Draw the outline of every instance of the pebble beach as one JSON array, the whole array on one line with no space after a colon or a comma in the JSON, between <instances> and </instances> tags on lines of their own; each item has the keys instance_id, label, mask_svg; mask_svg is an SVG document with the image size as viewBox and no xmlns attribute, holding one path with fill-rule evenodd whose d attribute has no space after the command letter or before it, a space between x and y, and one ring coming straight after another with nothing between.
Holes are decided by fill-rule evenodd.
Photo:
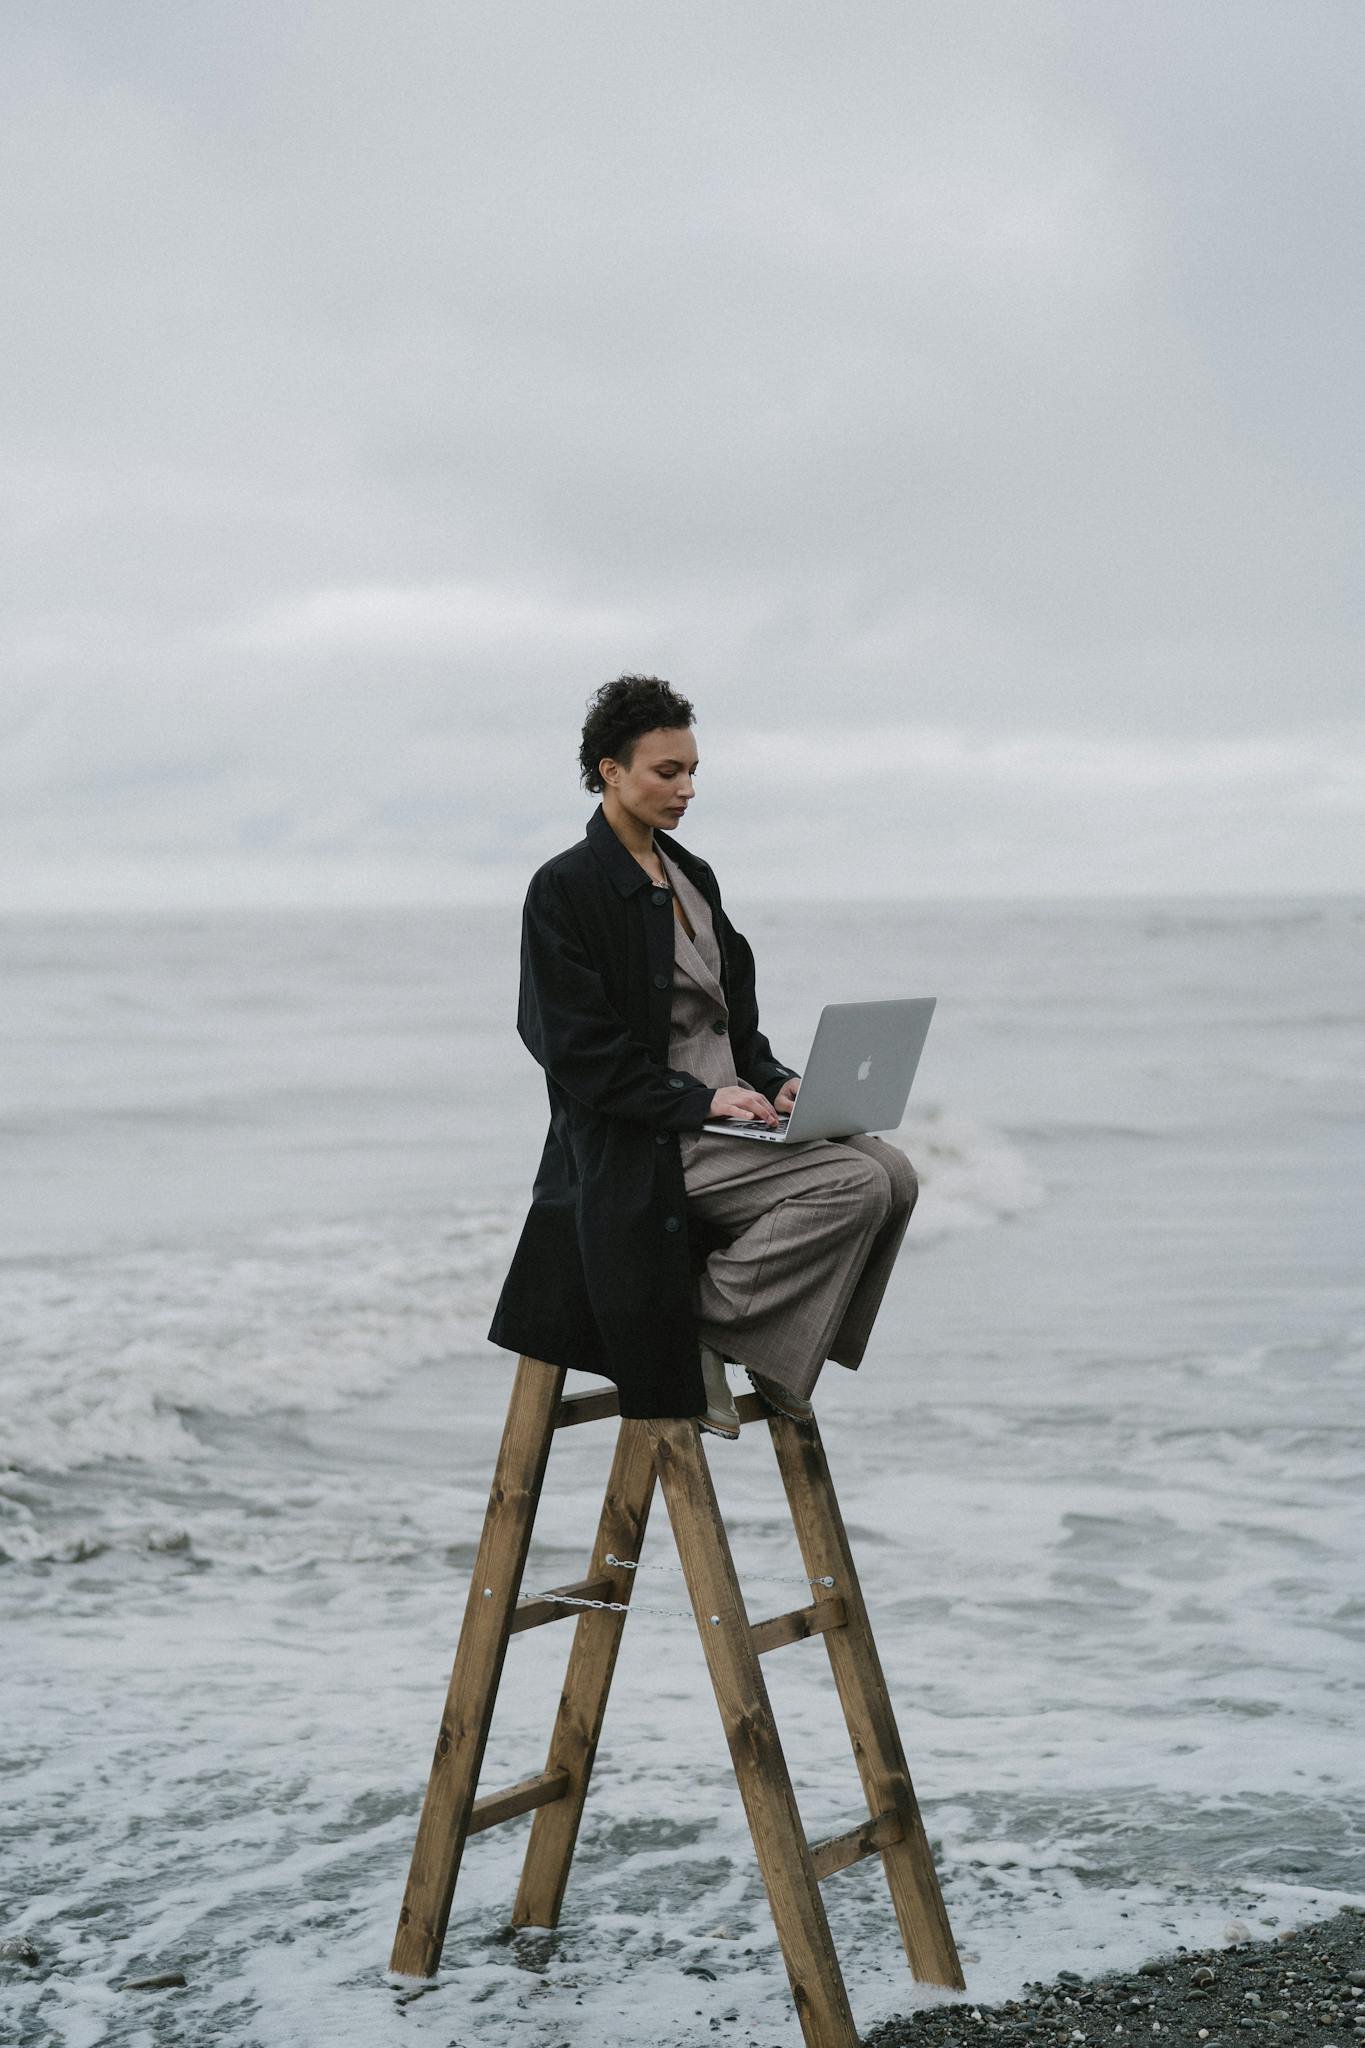
<instances>
[{"instance_id":1,"label":"pebble beach","mask_svg":"<svg viewBox=\"0 0 1365 2048\"><path fill-rule=\"evenodd\" d=\"M1355 1908L1299 1928L1284 1930L1277 1939L1255 1941L1244 1924L1232 1923L1221 1946L1195 1950L1184 1947L1147 1959L1135 1970L1087 1977L1062 1969L1049 1980L1027 1982L1017 1997L984 2007L967 2000L880 2025L864 2036L864 2048L966 2048L993 2035L1065 2048L1083 2043L1150 2042L1165 2048L1223 2048L1223 2044L1266 2041L1292 2048L1342 2048L1365 2037L1365 1908Z\"/></svg>"}]
</instances>

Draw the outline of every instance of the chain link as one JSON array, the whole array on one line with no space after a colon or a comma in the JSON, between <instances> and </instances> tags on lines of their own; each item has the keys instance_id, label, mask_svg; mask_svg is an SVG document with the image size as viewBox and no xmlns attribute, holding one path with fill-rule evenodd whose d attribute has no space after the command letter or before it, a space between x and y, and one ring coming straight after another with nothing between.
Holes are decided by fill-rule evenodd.
<instances>
[{"instance_id":1,"label":"chain link","mask_svg":"<svg viewBox=\"0 0 1365 2048\"><path fill-rule=\"evenodd\" d=\"M631 1571L642 1569L642 1560L631 1561L607 1552L604 1561L607 1565ZM679 1560L664 1558L650 1561L649 1569L665 1569L681 1573L682 1567ZM834 1575L805 1575L805 1583L833 1587L835 1583ZM757 1575L785 1583L797 1575L779 1572Z\"/></svg>"},{"instance_id":2,"label":"chain link","mask_svg":"<svg viewBox=\"0 0 1365 2048\"><path fill-rule=\"evenodd\" d=\"M622 1613L641 1612L672 1618L688 1616L689 1610L681 1607L661 1607L645 1602L610 1601L570 1595L552 1590L545 1590L524 1598L547 1600L584 1609ZM609 1566L633 1572L640 1569L642 1561L619 1558L608 1552L604 1562ZM833 1575L806 1575L806 1584L832 1588L836 1582ZM681 1571L681 1564L672 1560L658 1560L657 1564L669 1569ZM781 1578L784 1582L795 1575L773 1574L773 1579ZM485 1588L485 1597L491 1597L492 1588ZM713 1625L719 1617L712 1617Z\"/></svg>"}]
</instances>

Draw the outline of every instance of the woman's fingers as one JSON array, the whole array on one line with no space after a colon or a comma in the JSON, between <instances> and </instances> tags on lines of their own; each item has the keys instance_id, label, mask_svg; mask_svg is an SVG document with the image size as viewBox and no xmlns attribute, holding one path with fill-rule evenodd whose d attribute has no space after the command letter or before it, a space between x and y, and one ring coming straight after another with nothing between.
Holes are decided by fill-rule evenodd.
<instances>
[{"instance_id":1,"label":"woman's fingers","mask_svg":"<svg viewBox=\"0 0 1365 2048\"><path fill-rule=\"evenodd\" d=\"M766 1098L756 1091L738 1087L728 1087L717 1091L712 1103L713 1113L750 1120L758 1120L774 1123L779 1120L776 1112Z\"/></svg>"}]
</instances>

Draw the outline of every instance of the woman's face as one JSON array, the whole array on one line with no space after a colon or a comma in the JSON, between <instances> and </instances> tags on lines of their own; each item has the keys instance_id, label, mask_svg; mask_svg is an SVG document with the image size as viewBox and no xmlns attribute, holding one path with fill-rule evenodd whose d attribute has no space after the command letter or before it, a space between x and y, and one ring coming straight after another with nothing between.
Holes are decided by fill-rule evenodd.
<instances>
[{"instance_id":1,"label":"woman's face","mask_svg":"<svg viewBox=\"0 0 1365 2048\"><path fill-rule=\"evenodd\" d=\"M599 766L605 784L604 807L613 794L618 805L647 829L675 829L695 793L692 778L699 761L690 727L655 729L642 734L636 742L630 766L606 757Z\"/></svg>"}]
</instances>

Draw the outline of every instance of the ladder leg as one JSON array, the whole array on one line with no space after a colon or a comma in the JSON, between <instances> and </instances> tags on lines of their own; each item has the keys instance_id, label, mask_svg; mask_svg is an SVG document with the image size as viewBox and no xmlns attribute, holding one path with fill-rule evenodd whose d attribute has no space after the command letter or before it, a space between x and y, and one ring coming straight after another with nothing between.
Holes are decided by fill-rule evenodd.
<instances>
[{"instance_id":1,"label":"ladder leg","mask_svg":"<svg viewBox=\"0 0 1365 2048\"><path fill-rule=\"evenodd\" d=\"M535 1811L512 1919L513 1925L557 1926L626 1615L605 1610L584 1610L578 1618L545 1769L568 1772L566 1793ZM587 1575L602 1573L607 1553L638 1560L655 1485L655 1458L642 1421L623 1418ZM635 1574L621 1570L612 1597L628 1603Z\"/></svg>"},{"instance_id":2,"label":"ladder leg","mask_svg":"<svg viewBox=\"0 0 1365 2048\"><path fill-rule=\"evenodd\" d=\"M708 1664L807 2048L857 2048L858 2038L794 1794L697 1425L686 1419L649 1419L646 1425Z\"/></svg>"},{"instance_id":3,"label":"ladder leg","mask_svg":"<svg viewBox=\"0 0 1365 2048\"><path fill-rule=\"evenodd\" d=\"M812 1588L818 1598L843 1596L848 1625L823 1634L870 1812L897 1811L902 1821L901 1839L880 1851L904 1947L915 1979L958 1989L965 1984L848 1541L816 1422L770 1416L771 1437L808 1574L834 1574L834 1589Z\"/></svg>"},{"instance_id":4,"label":"ladder leg","mask_svg":"<svg viewBox=\"0 0 1365 2048\"><path fill-rule=\"evenodd\" d=\"M438 1966L531 1535L565 1377L565 1369L523 1356L517 1368L389 1967L395 1973L430 1977Z\"/></svg>"}]
</instances>

